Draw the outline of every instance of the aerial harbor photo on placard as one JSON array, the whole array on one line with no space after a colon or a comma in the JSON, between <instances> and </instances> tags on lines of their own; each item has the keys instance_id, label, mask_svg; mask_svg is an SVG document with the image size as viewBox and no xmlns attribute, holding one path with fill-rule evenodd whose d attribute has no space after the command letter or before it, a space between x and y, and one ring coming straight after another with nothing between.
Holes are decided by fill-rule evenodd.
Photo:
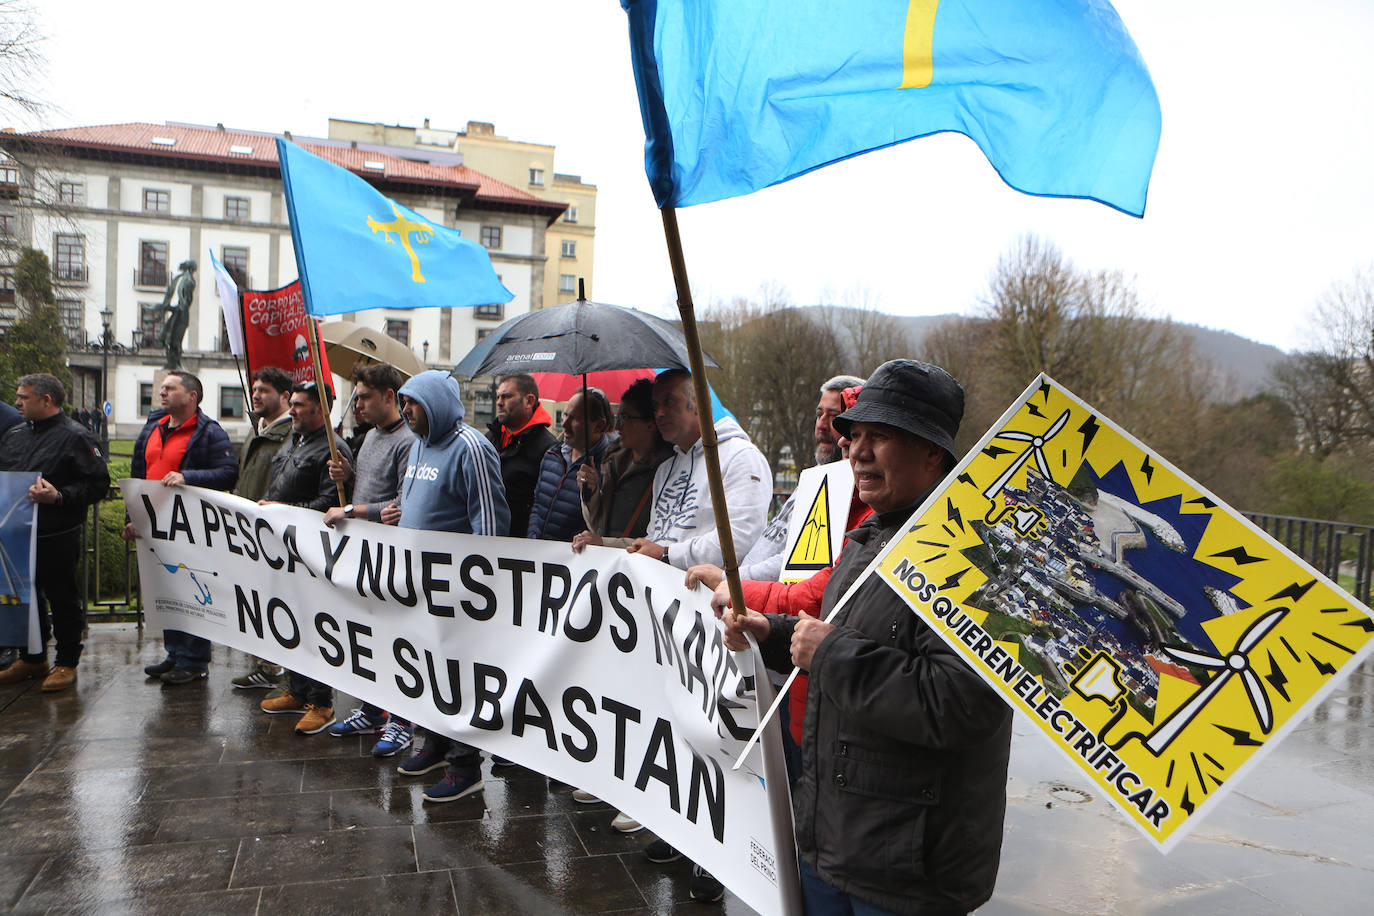
<instances>
[{"instance_id":1,"label":"aerial harbor photo on placard","mask_svg":"<svg viewBox=\"0 0 1374 916\"><path fill-rule=\"evenodd\" d=\"M1246 768L1303 718L1343 673L1374 649L1374 623L1367 608L1163 459L1047 377L1041 375L923 505L909 528L876 563L896 589L972 667L1100 786L1108 798L1166 852L1222 797Z\"/></svg>"}]
</instances>

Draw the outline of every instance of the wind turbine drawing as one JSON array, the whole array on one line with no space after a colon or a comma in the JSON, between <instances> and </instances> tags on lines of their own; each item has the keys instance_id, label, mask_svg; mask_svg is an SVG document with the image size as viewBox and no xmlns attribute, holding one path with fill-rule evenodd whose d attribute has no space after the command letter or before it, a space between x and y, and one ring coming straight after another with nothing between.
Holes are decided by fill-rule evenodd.
<instances>
[{"instance_id":1,"label":"wind turbine drawing","mask_svg":"<svg viewBox=\"0 0 1374 916\"><path fill-rule=\"evenodd\" d=\"M991 505L987 519L990 524L996 524L1008 510L997 511L998 505L997 498L1015 475L1033 456L1040 472L1047 481L1054 480L1044 452L1044 445L1062 430L1071 415L1066 409L1044 433L1036 434L1015 430L1002 430L996 434L996 438L1028 443L1027 447L983 493ZM1022 506L1013 511L1014 526L1019 534L1027 537L1044 516L1036 508Z\"/></svg>"},{"instance_id":2,"label":"wind turbine drawing","mask_svg":"<svg viewBox=\"0 0 1374 916\"><path fill-rule=\"evenodd\" d=\"M1252 707L1262 732L1267 734L1273 726L1273 712L1268 696L1252 666L1248 655L1288 612L1288 608L1278 608L1256 619L1244 632L1230 653L1220 656L1192 649L1164 646L1163 651L1178 661L1219 672L1185 703L1173 712L1144 742L1145 747L1157 756L1162 754L1192 720L1196 718L1219 691L1234 676L1239 676L1246 689Z\"/></svg>"}]
</instances>

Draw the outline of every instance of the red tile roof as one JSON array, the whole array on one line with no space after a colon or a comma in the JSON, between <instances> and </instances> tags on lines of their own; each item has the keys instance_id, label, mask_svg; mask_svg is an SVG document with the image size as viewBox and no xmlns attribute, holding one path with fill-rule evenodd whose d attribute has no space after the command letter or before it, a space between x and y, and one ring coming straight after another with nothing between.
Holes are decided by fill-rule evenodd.
<instances>
[{"instance_id":1,"label":"red tile roof","mask_svg":"<svg viewBox=\"0 0 1374 916\"><path fill-rule=\"evenodd\" d=\"M178 124L158 125L138 122L38 131L10 136L51 146L183 160L188 162L238 164L277 171L276 134ZM292 140L306 150L379 184L451 190L480 204L509 205L545 213L552 219L561 213L567 205L535 196L462 165L442 165L410 159L375 149L356 148L340 142L301 137ZM369 161L383 164L382 169L364 167ZM169 139L175 143L154 142Z\"/></svg>"}]
</instances>

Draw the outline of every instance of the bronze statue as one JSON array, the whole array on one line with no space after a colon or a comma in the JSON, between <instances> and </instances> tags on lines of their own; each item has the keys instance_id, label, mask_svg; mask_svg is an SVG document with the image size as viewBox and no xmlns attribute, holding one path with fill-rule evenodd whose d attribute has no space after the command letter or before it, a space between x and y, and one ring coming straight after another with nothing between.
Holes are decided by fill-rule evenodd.
<instances>
[{"instance_id":1,"label":"bronze statue","mask_svg":"<svg viewBox=\"0 0 1374 916\"><path fill-rule=\"evenodd\" d=\"M161 305L162 309L169 313L159 335L159 342L166 350L164 368L181 368L182 350L182 340L188 328L191 308L196 283L194 274L198 263L192 258L179 263L177 273L169 283ZM173 295L177 296L176 303L171 302Z\"/></svg>"}]
</instances>

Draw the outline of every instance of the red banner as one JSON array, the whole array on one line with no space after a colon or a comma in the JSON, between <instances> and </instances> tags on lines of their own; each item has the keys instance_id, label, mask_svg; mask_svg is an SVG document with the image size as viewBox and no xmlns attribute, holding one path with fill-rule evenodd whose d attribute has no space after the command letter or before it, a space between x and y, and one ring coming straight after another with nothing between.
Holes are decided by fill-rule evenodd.
<instances>
[{"instance_id":1,"label":"red banner","mask_svg":"<svg viewBox=\"0 0 1374 916\"><path fill-rule=\"evenodd\" d=\"M283 369L297 382L314 381L314 373L306 336L308 325L300 284L298 280L279 289L268 291L243 290L242 295L242 313L245 329L246 356L250 374L261 368L273 366ZM326 354L321 347L322 368L326 379L330 378L330 369ZM317 333L319 323L315 321Z\"/></svg>"}]
</instances>

